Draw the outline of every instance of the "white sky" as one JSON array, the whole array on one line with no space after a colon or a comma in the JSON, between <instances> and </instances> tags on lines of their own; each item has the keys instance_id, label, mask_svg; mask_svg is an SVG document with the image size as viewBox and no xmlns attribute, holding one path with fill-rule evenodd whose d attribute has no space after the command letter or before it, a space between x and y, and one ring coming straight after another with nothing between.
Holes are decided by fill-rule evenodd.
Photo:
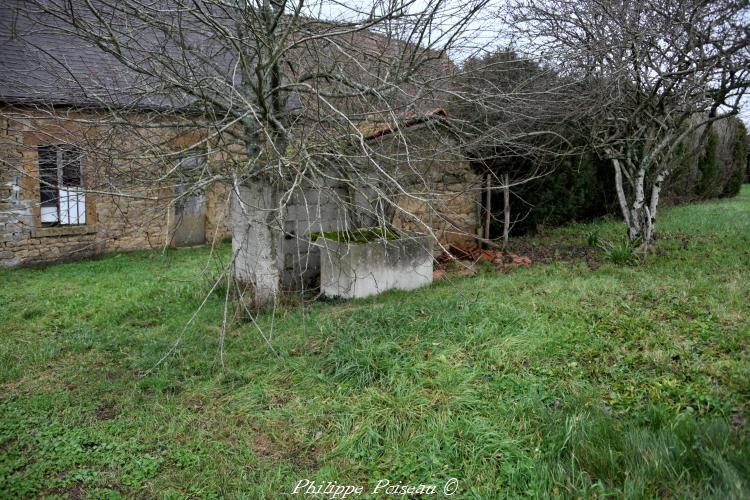
<instances>
[{"instance_id":1,"label":"white sky","mask_svg":"<svg viewBox=\"0 0 750 500\"><path fill-rule=\"evenodd\" d=\"M419 14L429 7L435 4L435 0L313 0L305 5L304 14L313 17L330 20L348 21L365 18L371 13L376 15L394 6L402 6L407 15ZM448 53L457 62L478 51L509 45L507 38L503 38L503 30L498 29L498 11L504 0L490 0L482 10L467 26L456 49ZM435 21L437 27L432 36L444 36L444 32L451 29L456 22L463 18L468 9L481 0L441 0L443 16ZM743 99L740 116L750 130L750 96Z\"/></svg>"},{"instance_id":2,"label":"white sky","mask_svg":"<svg viewBox=\"0 0 750 500\"><path fill-rule=\"evenodd\" d=\"M497 29L497 14L501 0L350 0L314 0L306 4L305 14L322 19L344 21L361 20L372 14L377 15L401 7L406 16L424 15L425 11L433 8L436 4L440 5L439 14L433 21L432 39L439 43L439 37L446 37L448 33L454 32L456 23L465 17L471 8L480 3L487 4L476 14L463 30L462 35L451 55L454 60L460 60L482 47L495 47L499 45L498 40L503 33Z\"/></svg>"}]
</instances>

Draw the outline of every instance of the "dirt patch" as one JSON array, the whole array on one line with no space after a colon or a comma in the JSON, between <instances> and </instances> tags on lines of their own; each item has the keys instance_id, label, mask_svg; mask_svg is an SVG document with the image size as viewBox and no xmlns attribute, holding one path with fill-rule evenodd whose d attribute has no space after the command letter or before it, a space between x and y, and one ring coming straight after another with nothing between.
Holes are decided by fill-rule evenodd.
<instances>
[{"instance_id":1,"label":"dirt patch","mask_svg":"<svg viewBox=\"0 0 750 500\"><path fill-rule=\"evenodd\" d=\"M292 400L293 395L287 392L276 392L270 396L269 401L268 407L278 407L286 405L288 402Z\"/></svg>"},{"instance_id":2,"label":"dirt patch","mask_svg":"<svg viewBox=\"0 0 750 500\"><path fill-rule=\"evenodd\" d=\"M309 448L298 450L290 456L288 458L293 464L302 469L312 470L318 468L317 455L317 446L313 446Z\"/></svg>"},{"instance_id":3,"label":"dirt patch","mask_svg":"<svg viewBox=\"0 0 750 500\"><path fill-rule=\"evenodd\" d=\"M438 257L433 278L437 280L445 278L448 274L452 275L469 276L475 273L475 264L482 262L488 263L502 272L510 272L519 267L528 267L537 263L548 263L556 261L566 261L570 262L583 260L594 270L600 266L596 249L589 246L575 245L533 245L520 239L512 244L512 249L506 251L497 249L481 249L476 246L464 247L451 246L447 252ZM459 267L454 270L449 270L448 262L459 260Z\"/></svg>"},{"instance_id":4,"label":"dirt patch","mask_svg":"<svg viewBox=\"0 0 750 500\"><path fill-rule=\"evenodd\" d=\"M291 463L297 467L307 469L312 469L318 466L317 456L318 454L318 447L314 445L307 447L297 442L286 442L278 440L274 440L270 435L260 429L255 432L255 438L251 446L255 454L259 457L274 461L272 462L286 461Z\"/></svg>"},{"instance_id":5,"label":"dirt patch","mask_svg":"<svg viewBox=\"0 0 750 500\"><path fill-rule=\"evenodd\" d=\"M11 447L15 444L16 440L15 438L11 438L1 444L0 445L0 452L6 453Z\"/></svg>"},{"instance_id":6,"label":"dirt patch","mask_svg":"<svg viewBox=\"0 0 750 500\"><path fill-rule=\"evenodd\" d=\"M736 430L738 430L745 427L747 423L747 419L741 410L737 409L732 415L730 420L732 427Z\"/></svg>"},{"instance_id":7,"label":"dirt patch","mask_svg":"<svg viewBox=\"0 0 750 500\"><path fill-rule=\"evenodd\" d=\"M99 406L95 412L96 418L101 421L110 420L116 418L117 414L117 410L115 404L111 402L102 402Z\"/></svg>"},{"instance_id":8,"label":"dirt patch","mask_svg":"<svg viewBox=\"0 0 750 500\"><path fill-rule=\"evenodd\" d=\"M252 446L253 451L257 456L266 458L277 459L281 457L281 454L279 449L268 434L260 431L256 433Z\"/></svg>"},{"instance_id":9,"label":"dirt patch","mask_svg":"<svg viewBox=\"0 0 750 500\"><path fill-rule=\"evenodd\" d=\"M187 408L197 413L201 413L205 410L206 404L203 398L199 396L195 395L191 395L184 399L182 404Z\"/></svg>"},{"instance_id":10,"label":"dirt patch","mask_svg":"<svg viewBox=\"0 0 750 500\"><path fill-rule=\"evenodd\" d=\"M534 262L548 263L556 261L571 261L584 260L588 262L596 259L598 250L590 246L584 245L571 245L561 244L551 245L537 244L533 245L526 241L520 240L513 243L513 251L519 254L526 255Z\"/></svg>"},{"instance_id":11,"label":"dirt patch","mask_svg":"<svg viewBox=\"0 0 750 500\"><path fill-rule=\"evenodd\" d=\"M84 498L83 490L79 487L75 486L70 486L62 488L64 487L54 489L49 491L46 496L57 496L73 500Z\"/></svg>"}]
</instances>

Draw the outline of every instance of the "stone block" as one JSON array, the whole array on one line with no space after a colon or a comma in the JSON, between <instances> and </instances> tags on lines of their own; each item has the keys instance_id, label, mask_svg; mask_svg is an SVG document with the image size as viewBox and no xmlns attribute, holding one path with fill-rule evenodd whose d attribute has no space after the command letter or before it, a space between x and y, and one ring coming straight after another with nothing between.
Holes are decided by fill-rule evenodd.
<instances>
[{"instance_id":1,"label":"stone block","mask_svg":"<svg viewBox=\"0 0 750 500\"><path fill-rule=\"evenodd\" d=\"M357 298L378 294L389 289L411 290L431 283L433 275L432 238L425 236L406 236L397 240L377 240L366 243L337 242L323 238L318 239L321 256L321 291L328 297Z\"/></svg>"}]
</instances>

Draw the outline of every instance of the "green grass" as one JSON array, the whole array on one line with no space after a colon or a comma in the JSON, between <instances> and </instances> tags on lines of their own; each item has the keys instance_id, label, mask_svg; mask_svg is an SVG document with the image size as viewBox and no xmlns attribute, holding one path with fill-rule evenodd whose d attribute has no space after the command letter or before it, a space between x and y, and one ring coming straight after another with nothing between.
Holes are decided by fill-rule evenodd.
<instances>
[{"instance_id":1,"label":"green grass","mask_svg":"<svg viewBox=\"0 0 750 500\"><path fill-rule=\"evenodd\" d=\"M603 256L598 267L579 261L537 265L505 275L486 269L473 277L441 282L414 292L394 292L338 305L315 304L303 313L294 305L260 317L257 324L272 335L273 355L251 322L236 323L226 335L225 371L217 356L224 295L215 292L183 335L182 329L199 306L218 268L205 248L109 256L102 260L0 272L0 496L121 496L278 498L291 492L297 478L373 487L378 479L435 485L457 477L460 498L534 497L743 498L750 497L750 431L750 191L746 187L738 198L664 210L661 215L659 250L636 266L618 264ZM585 245L592 231L614 242L624 233L617 221L557 229L531 242L546 245ZM180 336L174 355L149 372Z\"/></svg>"}]
</instances>

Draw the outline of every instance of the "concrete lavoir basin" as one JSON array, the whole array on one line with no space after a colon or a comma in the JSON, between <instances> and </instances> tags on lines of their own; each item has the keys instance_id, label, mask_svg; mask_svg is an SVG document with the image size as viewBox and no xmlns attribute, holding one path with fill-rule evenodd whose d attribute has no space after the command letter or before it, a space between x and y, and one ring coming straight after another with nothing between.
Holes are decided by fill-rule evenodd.
<instances>
[{"instance_id":1,"label":"concrete lavoir basin","mask_svg":"<svg viewBox=\"0 0 750 500\"><path fill-rule=\"evenodd\" d=\"M411 290L431 283L433 278L432 238L425 236L403 234L397 239L376 239L368 242L338 241L324 237L318 238L315 243L321 248L321 292L328 297L357 298L378 294L390 289Z\"/></svg>"}]
</instances>

